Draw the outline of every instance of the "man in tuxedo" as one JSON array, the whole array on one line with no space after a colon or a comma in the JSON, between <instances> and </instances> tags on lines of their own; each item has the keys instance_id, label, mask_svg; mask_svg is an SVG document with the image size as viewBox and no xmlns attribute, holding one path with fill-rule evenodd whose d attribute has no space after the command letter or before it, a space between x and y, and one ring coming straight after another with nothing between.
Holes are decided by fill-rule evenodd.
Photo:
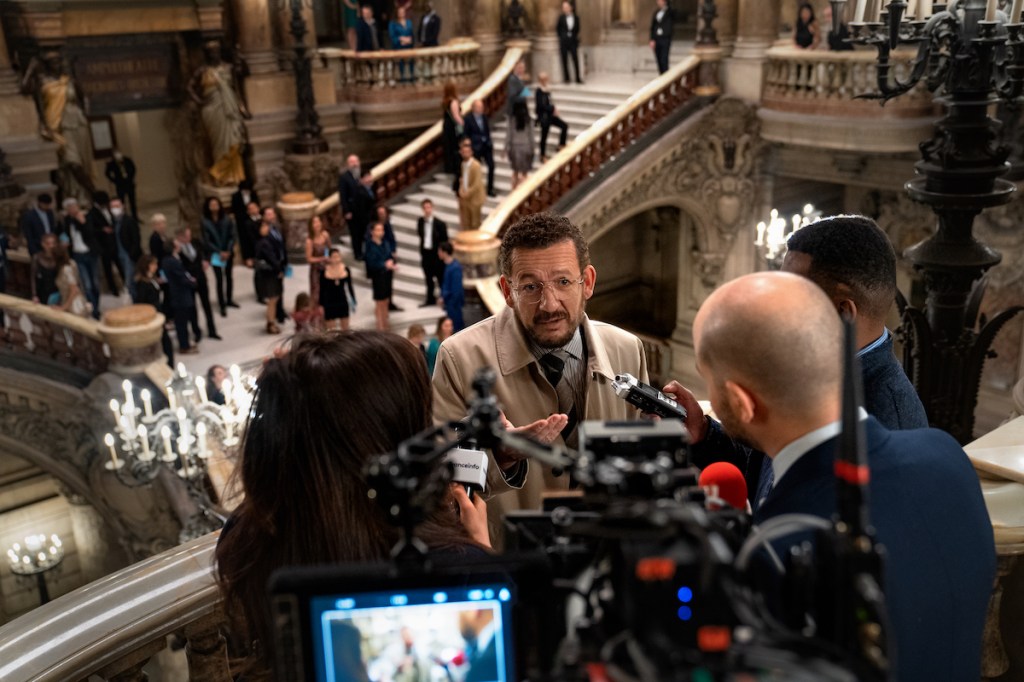
<instances>
[{"instance_id":1,"label":"man in tuxedo","mask_svg":"<svg viewBox=\"0 0 1024 682\"><path fill-rule=\"evenodd\" d=\"M460 143L460 153L462 160L458 182L458 189L460 220L460 227L464 230L479 229L482 218L482 208L486 200L482 166L473 156L472 146L469 139L463 139Z\"/></svg>"},{"instance_id":2,"label":"man in tuxedo","mask_svg":"<svg viewBox=\"0 0 1024 682\"><path fill-rule=\"evenodd\" d=\"M434 306L436 302L435 291L435 285L440 288L444 274L444 266L438 256L437 249L440 244L448 241L448 234L446 222L435 216L433 202L429 199L424 199L421 203L422 215L417 222L417 230L422 267L427 290L425 301L420 307Z\"/></svg>"},{"instance_id":3,"label":"man in tuxedo","mask_svg":"<svg viewBox=\"0 0 1024 682\"><path fill-rule=\"evenodd\" d=\"M361 176L353 197L352 216L349 227L353 251L357 260L364 260L364 245L371 221L376 215L376 200L373 188L373 178L369 171L364 171Z\"/></svg>"},{"instance_id":4,"label":"man in tuxedo","mask_svg":"<svg viewBox=\"0 0 1024 682\"><path fill-rule=\"evenodd\" d=\"M470 139L474 158L488 165L487 194L492 197L497 196L494 189L495 167L493 152L493 143L488 120L484 112L484 102L478 99L473 102L471 114L465 118L465 133Z\"/></svg>"},{"instance_id":5,"label":"man in tuxedo","mask_svg":"<svg viewBox=\"0 0 1024 682\"><path fill-rule=\"evenodd\" d=\"M711 294L698 311L693 328L697 370L707 383L711 404L728 434L761 450L770 458L775 482L755 509L753 519L757 525L784 514L809 514L829 521L837 510L835 462L841 428L842 325L828 296L811 280L789 273L774 272L749 275L730 281ZM976 473L963 450L949 435L934 429L891 431L862 411L869 469L868 492L870 522L886 552L882 584L889 618L888 639L897 657L892 679L959 680L975 678L980 665L981 637L996 566L993 533ZM785 536L771 543L780 558L813 537L810 530ZM698 408L685 423L697 441L709 425ZM779 594L781 589L765 571L766 594ZM666 387L669 393L685 398L674 383Z\"/></svg>"},{"instance_id":6,"label":"man in tuxedo","mask_svg":"<svg viewBox=\"0 0 1024 682\"><path fill-rule=\"evenodd\" d=\"M118 257L118 250L113 223L113 215L110 209L110 197L106 192L98 191L93 194L93 204L86 216L91 228L95 232L99 239L101 247L101 259L104 275L109 292L115 296L120 296L120 289L114 277L113 268L117 267L122 281L127 287L128 279L121 260Z\"/></svg>"},{"instance_id":7,"label":"man in tuxedo","mask_svg":"<svg viewBox=\"0 0 1024 682\"><path fill-rule=\"evenodd\" d=\"M340 209L349 231L354 254L357 260L362 260L362 241L366 226L365 224L354 219L358 212L358 196L360 192L360 182L362 175L360 158L354 154L350 154L346 160L346 169L339 174L338 187ZM365 219L368 223L369 216Z\"/></svg>"},{"instance_id":8,"label":"man in tuxedo","mask_svg":"<svg viewBox=\"0 0 1024 682\"><path fill-rule=\"evenodd\" d=\"M217 334L209 292L209 286L206 272L210 264L201 241L194 239L190 228L185 227L176 231L176 240L178 244L178 256L187 273L194 279L196 284L195 291L203 308L207 326L208 338L216 340L222 339ZM202 335L198 322L198 314L193 305L191 323L197 344L201 339Z\"/></svg>"},{"instance_id":9,"label":"man in tuxedo","mask_svg":"<svg viewBox=\"0 0 1024 682\"><path fill-rule=\"evenodd\" d=\"M113 223L114 237L117 258L124 281L133 301L136 295L134 276L135 264L142 255L140 231L138 224L134 218L125 214L125 210L121 199L115 198L110 201L110 211Z\"/></svg>"},{"instance_id":10,"label":"man in tuxedo","mask_svg":"<svg viewBox=\"0 0 1024 682\"><path fill-rule=\"evenodd\" d=\"M439 38L442 20L436 12L432 2L427 2L428 11L420 20L417 37L420 46L425 47L437 47L439 43Z\"/></svg>"},{"instance_id":11,"label":"man in tuxedo","mask_svg":"<svg viewBox=\"0 0 1024 682\"><path fill-rule=\"evenodd\" d=\"M578 54L580 23L575 11L573 3L566 0L561 5L562 13L559 17L556 30L558 35L563 73L565 83L571 83L569 72L568 61L570 55L573 63L576 83L583 84L579 64Z\"/></svg>"},{"instance_id":12,"label":"man in tuxedo","mask_svg":"<svg viewBox=\"0 0 1024 682\"><path fill-rule=\"evenodd\" d=\"M54 210L53 199L51 195L43 193L36 198L34 205L27 208L21 215L19 221L19 230L26 243L30 256L33 256L41 250L41 244L42 236L46 234L54 234L58 232L57 219Z\"/></svg>"},{"instance_id":13,"label":"man in tuxedo","mask_svg":"<svg viewBox=\"0 0 1024 682\"><path fill-rule=\"evenodd\" d=\"M669 69L669 53L671 45L673 28L672 23L672 11L668 6L668 0L657 0L657 8L652 17L649 40L650 48L654 51L660 75L664 73Z\"/></svg>"},{"instance_id":14,"label":"man in tuxedo","mask_svg":"<svg viewBox=\"0 0 1024 682\"><path fill-rule=\"evenodd\" d=\"M83 293L92 305L92 314L95 319L100 319L100 297L99 268L100 256L102 249L99 238L89 222L83 214L77 199L69 197L63 201L63 235L67 239L69 254L76 264L83 287Z\"/></svg>"},{"instance_id":15,"label":"man in tuxedo","mask_svg":"<svg viewBox=\"0 0 1024 682\"><path fill-rule=\"evenodd\" d=\"M497 657L497 645L496 638L502 635L497 631L492 609L481 609L479 610L466 610L458 612L459 630L466 643L466 657L469 668L463 682L492 682L504 677L499 675Z\"/></svg>"},{"instance_id":16,"label":"man in tuxedo","mask_svg":"<svg viewBox=\"0 0 1024 682\"><path fill-rule=\"evenodd\" d=\"M112 158L105 166L105 177L114 185L116 194L123 204L126 200L130 202L131 213L136 222L138 221L138 211L136 199L136 167L132 159L123 155L120 151L115 149Z\"/></svg>"},{"instance_id":17,"label":"man in tuxedo","mask_svg":"<svg viewBox=\"0 0 1024 682\"><path fill-rule=\"evenodd\" d=\"M199 352L197 345L200 337L196 323L195 296L197 288L197 281L187 270L181 260L181 253L183 245L191 241L186 228L178 231L175 239L167 241L163 250L167 254L160 262L160 267L167 281L167 302L172 315L181 354L195 354ZM191 322L196 333L196 345L190 343L188 327Z\"/></svg>"},{"instance_id":18,"label":"man in tuxedo","mask_svg":"<svg viewBox=\"0 0 1024 682\"><path fill-rule=\"evenodd\" d=\"M257 214L258 216L259 199L258 194L254 191L251 180L245 179L238 184L238 190L231 196L231 212L234 219L242 259L247 267L252 267L252 262L255 256L255 243L258 238L258 229L254 232L249 233L244 231L246 220L249 213L249 205L254 201L257 205Z\"/></svg>"},{"instance_id":19,"label":"man in tuxedo","mask_svg":"<svg viewBox=\"0 0 1024 682\"><path fill-rule=\"evenodd\" d=\"M365 4L361 7L361 14L356 26L356 51L359 52L380 50L381 46L372 6Z\"/></svg>"}]
</instances>

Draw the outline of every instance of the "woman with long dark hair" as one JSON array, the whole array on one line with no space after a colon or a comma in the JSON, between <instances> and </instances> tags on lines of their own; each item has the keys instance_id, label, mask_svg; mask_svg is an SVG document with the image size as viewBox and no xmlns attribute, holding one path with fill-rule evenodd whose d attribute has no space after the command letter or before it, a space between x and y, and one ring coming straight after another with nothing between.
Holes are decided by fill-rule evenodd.
<instances>
[{"instance_id":1,"label":"woman with long dark hair","mask_svg":"<svg viewBox=\"0 0 1024 682\"><path fill-rule=\"evenodd\" d=\"M233 300L233 277L232 273L234 249L236 237L233 223L224 210L220 200L216 197L209 197L204 205L201 223L205 244L215 276L217 297L221 316L226 317L226 307L239 307Z\"/></svg>"},{"instance_id":2,"label":"woman with long dark hair","mask_svg":"<svg viewBox=\"0 0 1024 682\"><path fill-rule=\"evenodd\" d=\"M461 105L454 81L449 81L444 84L442 105L443 123L442 139L444 166L444 172L455 176L459 171L460 166L459 151L459 142L464 134L464 120L461 114Z\"/></svg>"},{"instance_id":3,"label":"woman with long dark hair","mask_svg":"<svg viewBox=\"0 0 1024 682\"><path fill-rule=\"evenodd\" d=\"M506 140L506 151L512 170L512 188L515 189L520 182L525 179L532 167L534 156L534 133L529 114L526 99L520 98L515 101L512 108L512 114L509 120L509 127Z\"/></svg>"},{"instance_id":4,"label":"woman with long dark hair","mask_svg":"<svg viewBox=\"0 0 1024 682\"><path fill-rule=\"evenodd\" d=\"M396 450L398 444L431 425L431 387L420 352L400 336L370 331L347 331L298 336L288 351L269 360L261 371L236 471L245 495L222 532L216 551L217 577L232 627L247 642L262 642L249 662L254 674L269 669L271 625L266 586L270 574L278 567L386 560L400 533L388 521L376 502L370 498L362 470L372 455ZM432 552L480 554L486 538L486 508L478 495L474 504L455 486L416 532Z\"/></svg>"},{"instance_id":5,"label":"woman with long dark hair","mask_svg":"<svg viewBox=\"0 0 1024 682\"><path fill-rule=\"evenodd\" d=\"M809 2L804 2L799 7L797 20L794 35L794 42L796 46L802 49L812 49L816 48L820 40L820 31L815 16L813 7Z\"/></svg>"}]
</instances>

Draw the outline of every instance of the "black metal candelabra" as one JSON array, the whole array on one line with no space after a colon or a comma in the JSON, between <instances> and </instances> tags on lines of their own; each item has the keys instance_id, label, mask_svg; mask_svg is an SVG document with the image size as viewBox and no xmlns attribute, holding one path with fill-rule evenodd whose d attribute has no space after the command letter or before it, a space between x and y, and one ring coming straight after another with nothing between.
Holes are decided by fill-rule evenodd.
<instances>
[{"instance_id":1,"label":"black metal candelabra","mask_svg":"<svg viewBox=\"0 0 1024 682\"><path fill-rule=\"evenodd\" d=\"M323 136L316 107L312 73L312 60L304 40L308 30L303 14L303 3L309 0L290 0L291 14L290 28L294 41L295 58L293 63L295 75L297 102L297 123L298 133L292 144L293 152L300 154L315 154L327 152L329 147Z\"/></svg>"},{"instance_id":2,"label":"black metal candelabra","mask_svg":"<svg viewBox=\"0 0 1024 682\"><path fill-rule=\"evenodd\" d=\"M886 101L904 94L923 82L946 111L931 139L920 144L921 159L915 165L917 176L904 185L911 199L929 206L938 217L935 234L904 252L922 278L927 295L923 311L900 301L903 318L899 333L904 343L904 365L926 408L930 422L965 443L973 438L974 417L984 360L992 355L991 345L1000 328L1024 307L1015 306L987 320L979 313L988 270L1000 262L1001 255L973 237L973 220L982 210L1012 201L1016 186L1002 177L1009 169L1010 148L1000 142L1001 122L989 116L989 106L1003 101L1018 111L1024 91L1024 25L988 8L986 0L955 0L948 5L936 4L931 17L905 19L906 1L891 0L876 21L850 23L851 42L873 46L878 51L877 93L862 96ZM918 52L907 80L901 82L893 73L889 54L900 44L917 45ZM834 22L840 22L846 0L832 0Z\"/></svg>"}]
</instances>

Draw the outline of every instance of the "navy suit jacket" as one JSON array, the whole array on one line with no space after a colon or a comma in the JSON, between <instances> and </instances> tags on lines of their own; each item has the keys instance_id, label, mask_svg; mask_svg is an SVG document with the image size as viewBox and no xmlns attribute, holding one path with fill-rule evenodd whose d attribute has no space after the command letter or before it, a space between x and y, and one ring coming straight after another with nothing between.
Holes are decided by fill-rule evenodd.
<instances>
[{"instance_id":1,"label":"navy suit jacket","mask_svg":"<svg viewBox=\"0 0 1024 682\"><path fill-rule=\"evenodd\" d=\"M474 155L479 155L487 148L493 146L489 122L485 114L482 117L482 126L477 124L475 114L471 113L464 116L465 126L465 133L470 139Z\"/></svg>"},{"instance_id":2,"label":"navy suit jacket","mask_svg":"<svg viewBox=\"0 0 1024 682\"><path fill-rule=\"evenodd\" d=\"M23 212L19 221L19 230L26 242L29 254L33 255L41 250L41 239L47 231L42 219L34 207L30 207ZM51 210L45 212L49 219L50 233L58 233L59 226L55 213Z\"/></svg>"},{"instance_id":3,"label":"navy suit jacket","mask_svg":"<svg viewBox=\"0 0 1024 682\"><path fill-rule=\"evenodd\" d=\"M977 679L980 673L981 641L987 607L995 576L996 558L992 528L975 471L961 447L950 435L935 429L888 431L873 417L866 422L867 447L871 478L869 485L870 520L886 550L883 587L890 620L889 642L896 648L895 680L959 681ZM838 438L834 438L804 454L777 482L754 515L755 524L786 513L806 513L830 520L837 507L833 468ZM774 545L779 554L810 536L792 535Z\"/></svg>"},{"instance_id":4,"label":"navy suit jacket","mask_svg":"<svg viewBox=\"0 0 1024 682\"><path fill-rule=\"evenodd\" d=\"M356 48L356 52L373 51L379 47L375 46L374 35L377 26L372 27L364 19L360 18L357 22L356 27L357 43Z\"/></svg>"},{"instance_id":5,"label":"navy suit jacket","mask_svg":"<svg viewBox=\"0 0 1024 682\"><path fill-rule=\"evenodd\" d=\"M419 27L418 36L418 41L422 47L431 47L438 46L439 36L441 28L441 18L434 12L430 12L422 17Z\"/></svg>"},{"instance_id":6,"label":"navy suit jacket","mask_svg":"<svg viewBox=\"0 0 1024 682\"><path fill-rule=\"evenodd\" d=\"M492 682L502 678L499 674L496 651L496 639L501 633L495 631L495 636L491 638L486 647L478 652L469 661L470 665L463 682Z\"/></svg>"},{"instance_id":7,"label":"navy suit jacket","mask_svg":"<svg viewBox=\"0 0 1024 682\"><path fill-rule=\"evenodd\" d=\"M465 297L463 283L463 270L461 264L458 260L453 260L450 264L446 265L441 287L441 292L446 308L461 308L465 301Z\"/></svg>"},{"instance_id":8,"label":"navy suit jacket","mask_svg":"<svg viewBox=\"0 0 1024 682\"><path fill-rule=\"evenodd\" d=\"M196 280L187 272L185 267L179 259L172 255L166 255L161 262L161 267L168 285L168 302L172 310L195 308L195 293L197 286Z\"/></svg>"}]
</instances>

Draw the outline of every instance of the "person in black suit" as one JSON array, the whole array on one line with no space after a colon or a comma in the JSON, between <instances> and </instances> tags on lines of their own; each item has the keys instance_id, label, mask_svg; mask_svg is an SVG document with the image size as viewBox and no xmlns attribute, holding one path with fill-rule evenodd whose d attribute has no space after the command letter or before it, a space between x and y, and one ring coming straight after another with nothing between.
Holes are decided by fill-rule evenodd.
<instances>
[{"instance_id":1,"label":"person in black suit","mask_svg":"<svg viewBox=\"0 0 1024 682\"><path fill-rule=\"evenodd\" d=\"M362 175L360 158L353 153L347 157L346 164L347 168L339 174L338 187L340 210L348 228L354 254L357 260L362 260L362 243L365 224L354 220L358 210L358 196L360 192L360 180Z\"/></svg>"},{"instance_id":2,"label":"person in black suit","mask_svg":"<svg viewBox=\"0 0 1024 682\"><path fill-rule=\"evenodd\" d=\"M562 13L559 17L556 30L558 35L563 73L565 83L571 83L567 59L571 56L574 67L575 79L576 83L582 84L578 55L580 23L573 4L567 0L562 2Z\"/></svg>"},{"instance_id":3,"label":"person in black suit","mask_svg":"<svg viewBox=\"0 0 1024 682\"><path fill-rule=\"evenodd\" d=\"M548 134L552 126L560 129L558 149L563 148L567 144L568 124L557 115L559 113L553 102L548 86L549 78L547 73L542 72L538 74L538 85L535 95L535 106L536 120L535 125L539 125L541 129L540 146L541 163L547 160L546 150Z\"/></svg>"},{"instance_id":4,"label":"person in black suit","mask_svg":"<svg viewBox=\"0 0 1024 682\"><path fill-rule=\"evenodd\" d=\"M422 267L427 288L425 301L420 307L432 306L436 304L435 285L440 289L444 273L444 266L437 254L437 249L440 244L448 241L448 232L446 223L433 214L433 202L429 199L424 199L421 203L423 215L417 220L417 230Z\"/></svg>"},{"instance_id":5,"label":"person in black suit","mask_svg":"<svg viewBox=\"0 0 1024 682\"><path fill-rule=\"evenodd\" d=\"M459 611L458 616L460 633L466 642L466 659L469 667L464 678L464 682L493 682L500 679L497 658L497 638L503 636L496 630L493 611L489 609Z\"/></svg>"},{"instance_id":6,"label":"person in black suit","mask_svg":"<svg viewBox=\"0 0 1024 682\"><path fill-rule=\"evenodd\" d=\"M115 198L110 201L110 211L113 223L115 249L117 254L117 260L122 277L131 297L135 297L135 279L134 275L135 265L142 253L140 232L138 224L135 219L125 213L122 201Z\"/></svg>"},{"instance_id":7,"label":"person in black suit","mask_svg":"<svg viewBox=\"0 0 1024 682\"><path fill-rule=\"evenodd\" d=\"M289 267L287 250L275 209L269 206L263 209L262 219L268 226L268 234L265 236L271 240L273 248L281 261L282 287L283 293L283 279L287 274ZM277 297L274 316L278 324L284 323L288 318L283 302L283 295ZM257 294L261 302L267 301L267 297L262 289L258 285ZM257 263L259 259L260 243L265 238L260 227L260 239L257 243ZM261 277L257 277L255 282L259 283Z\"/></svg>"},{"instance_id":8,"label":"person in black suit","mask_svg":"<svg viewBox=\"0 0 1024 682\"><path fill-rule=\"evenodd\" d=\"M482 100L474 100L472 107L472 111L465 119L465 133L469 138L472 146L473 156L480 161L488 165L487 195L492 197L497 196L494 189L495 167L493 152L493 143L488 119L484 112L484 104Z\"/></svg>"},{"instance_id":9,"label":"person in black suit","mask_svg":"<svg viewBox=\"0 0 1024 682\"><path fill-rule=\"evenodd\" d=\"M259 294L266 302L266 331L270 334L278 334L281 330L277 325L283 322L283 309L280 303L283 298L283 283L287 270L287 253L282 236L273 224L265 219L260 228L260 238L257 244L256 258L257 284Z\"/></svg>"},{"instance_id":10,"label":"person in black suit","mask_svg":"<svg viewBox=\"0 0 1024 682\"><path fill-rule=\"evenodd\" d=\"M169 255L165 250L166 241L170 238L167 234L167 220L165 215L161 213L155 213L150 219L151 234L149 240L149 252L156 258L158 263L162 263L164 256Z\"/></svg>"},{"instance_id":11,"label":"person in black suit","mask_svg":"<svg viewBox=\"0 0 1024 682\"><path fill-rule=\"evenodd\" d=\"M131 212L134 219L138 222L138 209L136 199L136 167L132 159L123 155L120 151L115 149L113 153L113 158L105 165L105 176L115 187L116 194L123 204L126 200L130 202Z\"/></svg>"},{"instance_id":12,"label":"person in black suit","mask_svg":"<svg viewBox=\"0 0 1024 682\"><path fill-rule=\"evenodd\" d=\"M837 510L835 462L840 432L843 330L834 306L822 289L810 280L789 272L749 274L720 286L702 305L693 323L697 370L707 383L711 404L728 434L762 450L771 460L775 483L755 507L753 520L757 525L785 514L809 514L829 521ZM888 638L897 660L891 678L902 680L962 680L975 678L980 664L982 633L995 570L995 550L992 529L976 473L962 448L946 433L926 428L892 432L862 412L869 471L866 477L869 520L886 552L882 582L889 621ZM710 424L690 395L674 382L665 388L690 410L685 423L696 442L701 441ZM780 558L805 541L815 546L809 529L779 538L771 543ZM773 570L757 574L765 583L764 594L781 594Z\"/></svg>"},{"instance_id":13,"label":"person in black suit","mask_svg":"<svg viewBox=\"0 0 1024 682\"><path fill-rule=\"evenodd\" d=\"M356 26L356 52L373 51L381 50L381 45L376 24L374 17L373 7L369 5L363 5L361 8L361 15Z\"/></svg>"},{"instance_id":14,"label":"person in black suit","mask_svg":"<svg viewBox=\"0 0 1024 682\"><path fill-rule=\"evenodd\" d=\"M126 274L123 270L118 254L113 223L113 216L110 210L110 197L106 192L98 191L93 194L93 204L87 214L86 219L97 236L101 245L101 260L108 291L115 296L120 296L120 289L114 276L113 271L114 266L118 269L122 282L127 282Z\"/></svg>"},{"instance_id":15,"label":"person in black suit","mask_svg":"<svg viewBox=\"0 0 1024 682\"><path fill-rule=\"evenodd\" d=\"M210 266L208 258L201 241L193 239L191 228L183 227L176 232L176 241L178 245L178 258L185 269L192 277L196 284L195 291L203 308L209 338L217 340L222 339L217 334L212 307L209 294L209 287L206 271ZM198 314L194 305L191 322L197 344L201 340L202 335L198 322Z\"/></svg>"},{"instance_id":16,"label":"person in black suit","mask_svg":"<svg viewBox=\"0 0 1024 682\"><path fill-rule=\"evenodd\" d=\"M99 238L89 221L84 217L77 199L69 197L62 202L63 214L62 235L67 241L69 254L77 266L84 294L92 306L92 314L95 319L100 319L100 297L99 266L102 249Z\"/></svg>"},{"instance_id":17,"label":"person in black suit","mask_svg":"<svg viewBox=\"0 0 1024 682\"><path fill-rule=\"evenodd\" d=\"M257 213L258 215L259 198L250 181L246 179L240 182L237 191L231 196L231 211L234 221L239 243L242 260L246 266L251 267L255 251L255 244L258 237L258 222L251 231L244 230L249 212L249 204L253 202L257 203Z\"/></svg>"},{"instance_id":18,"label":"person in black suit","mask_svg":"<svg viewBox=\"0 0 1024 682\"><path fill-rule=\"evenodd\" d=\"M236 237L234 223L225 213L218 197L208 197L205 202L201 226L205 251L209 254L215 277L217 298L221 316L226 317L228 307L239 308L233 299L233 260Z\"/></svg>"},{"instance_id":19,"label":"person in black suit","mask_svg":"<svg viewBox=\"0 0 1024 682\"><path fill-rule=\"evenodd\" d=\"M50 194L39 194L35 201L35 205L25 209L19 218L19 230L26 243L30 256L33 256L41 250L41 240L43 235L57 233L58 229L57 217L54 211L53 199Z\"/></svg>"},{"instance_id":20,"label":"person in black suit","mask_svg":"<svg viewBox=\"0 0 1024 682\"><path fill-rule=\"evenodd\" d=\"M512 73L509 77L507 83L506 115L511 117L516 100L525 97L526 86L524 80L526 72L526 67L525 62L521 60L516 64Z\"/></svg>"},{"instance_id":21,"label":"person in black suit","mask_svg":"<svg viewBox=\"0 0 1024 682\"><path fill-rule=\"evenodd\" d=\"M353 252L357 260L363 260L365 255L364 245L369 225L376 212L376 202L372 175L367 171L362 174L353 196L352 215L349 230L352 241Z\"/></svg>"},{"instance_id":22,"label":"person in black suit","mask_svg":"<svg viewBox=\"0 0 1024 682\"><path fill-rule=\"evenodd\" d=\"M673 28L672 23L673 18L672 11L668 6L667 0L657 0L657 8L652 17L649 40L650 48L654 51L660 75L664 73L669 69L669 53L671 45Z\"/></svg>"},{"instance_id":23,"label":"person in black suit","mask_svg":"<svg viewBox=\"0 0 1024 682\"><path fill-rule=\"evenodd\" d=\"M199 352L197 345L190 344L188 329L190 323L195 327L195 295L197 288L197 282L187 270L180 258L183 243L188 241L187 229L179 230L178 238L166 242L164 250L167 254L161 262L160 267L167 282L167 304L172 314L179 345L179 354L194 354Z\"/></svg>"},{"instance_id":24,"label":"person in black suit","mask_svg":"<svg viewBox=\"0 0 1024 682\"><path fill-rule=\"evenodd\" d=\"M427 5L428 11L423 16L420 21L417 36L419 44L423 47L437 47L439 43L439 38L442 20L436 12L431 1Z\"/></svg>"}]
</instances>

